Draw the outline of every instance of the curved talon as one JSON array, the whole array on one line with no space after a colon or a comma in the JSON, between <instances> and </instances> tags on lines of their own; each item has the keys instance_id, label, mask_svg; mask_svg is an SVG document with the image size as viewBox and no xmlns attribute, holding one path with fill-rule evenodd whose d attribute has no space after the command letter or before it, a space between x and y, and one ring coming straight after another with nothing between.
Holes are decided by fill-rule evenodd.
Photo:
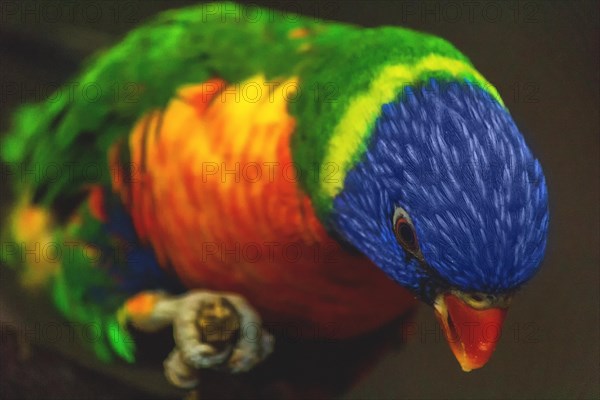
<instances>
[{"instance_id":1,"label":"curved talon","mask_svg":"<svg viewBox=\"0 0 600 400\"><path fill-rule=\"evenodd\" d=\"M186 389L191 389L197 386L199 382L197 374L197 371L184 362L179 351L175 349L169 355L163 364L166 378L169 382L175 386Z\"/></svg>"},{"instance_id":2,"label":"curved talon","mask_svg":"<svg viewBox=\"0 0 600 400\"><path fill-rule=\"evenodd\" d=\"M166 377L173 385L188 389L198 385L197 370L201 368L211 368L236 373L248 371L267 357L273 350L274 338L263 329L260 317L244 298L236 294L197 290L181 296L171 297L162 292L144 292L127 301L120 313L137 328L147 331L154 331L172 323L176 346L164 363Z\"/></svg>"},{"instance_id":3,"label":"curved talon","mask_svg":"<svg viewBox=\"0 0 600 400\"><path fill-rule=\"evenodd\" d=\"M273 351L274 339L270 333L263 331L260 337L256 340L256 344L252 346L247 346L239 345L233 352L228 361L228 368L230 372L235 373L244 372L248 371L265 358Z\"/></svg>"}]
</instances>

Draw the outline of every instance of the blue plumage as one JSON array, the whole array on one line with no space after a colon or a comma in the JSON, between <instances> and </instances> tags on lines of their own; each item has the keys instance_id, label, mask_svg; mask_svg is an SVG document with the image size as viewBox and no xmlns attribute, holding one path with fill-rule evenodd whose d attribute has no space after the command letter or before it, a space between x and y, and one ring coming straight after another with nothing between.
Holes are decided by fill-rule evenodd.
<instances>
[{"instance_id":1,"label":"blue plumage","mask_svg":"<svg viewBox=\"0 0 600 400\"><path fill-rule=\"evenodd\" d=\"M436 291L451 287L466 291L501 293L512 291L531 277L539 266L545 249L548 226L548 199L545 181L540 165L530 152L509 113L486 92L468 82L442 84L432 80L420 88L407 88L398 100L384 106L364 157L348 174L343 190L334 201L333 224L343 237L368 256L395 280L419 294L430 303ZM420 244L423 260L411 256L398 243L393 230L392 217L396 206L402 207L410 215Z\"/></svg>"},{"instance_id":2,"label":"blue plumage","mask_svg":"<svg viewBox=\"0 0 600 400\"><path fill-rule=\"evenodd\" d=\"M136 234L131 217L118 198L105 191L105 195L107 202L108 218L103 225L104 233L103 237L111 238L103 252L111 257L104 263L110 274L115 280L120 290L129 294L134 294L144 290L162 289L174 293L180 293L184 292L184 287L175 274L161 267L151 246L147 243L142 243Z\"/></svg>"}]
</instances>

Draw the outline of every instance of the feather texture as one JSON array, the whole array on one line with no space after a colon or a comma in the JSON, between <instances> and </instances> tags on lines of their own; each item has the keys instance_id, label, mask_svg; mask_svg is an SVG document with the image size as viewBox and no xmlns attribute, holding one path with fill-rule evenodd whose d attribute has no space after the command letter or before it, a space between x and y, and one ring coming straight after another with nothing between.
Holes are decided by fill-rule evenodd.
<instances>
[{"instance_id":1,"label":"feather texture","mask_svg":"<svg viewBox=\"0 0 600 400\"><path fill-rule=\"evenodd\" d=\"M548 222L547 193L541 167L533 157L495 90L459 51L442 39L401 28L365 28L261 10L257 19L238 18L249 10L224 2L167 12L131 32L120 44L93 59L75 81L81 86L99 85L102 95L92 102L82 90L72 97L21 107L2 146L2 158L9 166L28 170L53 165L83 167L92 163L100 174L43 174L37 179L14 179L17 198L3 242L76 242L85 252L41 269L3 252L3 260L20 267L32 287L49 287L60 310L72 321L100 324L105 333L119 326L114 312L129 296L145 289L161 288L175 293L198 287L235 291L246 296L269 320L295 322L311 327L332 323L339 328L328 336L349 336L376 328L413 305L412 296L388 277L431 302L431 294L448 287L497 293L515 289L534 274L544 253ZM413 258L399 246L391 225L395 205L410 212L425 260ZM293 263L282 253L270 259L250 262L244 249L270 255L269 242L298 248L301 256ZM97 354L108 360L111 350L132 361L133 345L109 339L95 343ZM126 87L132 97L115 97L114 84L119 94Z\"/></svg>"}]
</instances>

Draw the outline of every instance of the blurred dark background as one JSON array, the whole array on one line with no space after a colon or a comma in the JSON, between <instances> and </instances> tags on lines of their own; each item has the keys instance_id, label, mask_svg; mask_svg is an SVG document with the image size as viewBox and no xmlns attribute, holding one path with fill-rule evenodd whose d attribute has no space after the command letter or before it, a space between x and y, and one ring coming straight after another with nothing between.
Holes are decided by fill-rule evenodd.
<instances>
[{"instance_id":1,"label":"blurred dark background","mask_svg":"<svg viewBox=\"0 0 600 400\"><path fill-rule=\"evenodd\" d=\"M599 2L543 1L476 1L453 2L359 1L279 2L255 1L251 3L313 16L367 26L400 25L436 34L454 43L497 88L544 168L550 192L551 210L551 229L547 255L541 272L516 299L506 321L506 328L492 360L484 369L466 374L461 371L438 330L432 311L422 306L413 317L360 340L328 346L282 343L281 355L256 374L235 379L209 373L197 398L232 397L297 397L481 399L486 398L600 398L599 193ZM0 2L0 131L6 130L11 112L21 103L42 100L76 73L86 57L116 42L124 33L162 10L192 3L181 1L106 1ZM22 299L12 288L8 274L2 271L0 361L0 398L104 398L177 397L183 394L170 389L162 377L161 364L128 368L101 366L76 349L31 336L31 321L47 318L51 312L35 301ZM2 182L2 204L6 204L6 182Z\"/></svg>"}]
</instances>

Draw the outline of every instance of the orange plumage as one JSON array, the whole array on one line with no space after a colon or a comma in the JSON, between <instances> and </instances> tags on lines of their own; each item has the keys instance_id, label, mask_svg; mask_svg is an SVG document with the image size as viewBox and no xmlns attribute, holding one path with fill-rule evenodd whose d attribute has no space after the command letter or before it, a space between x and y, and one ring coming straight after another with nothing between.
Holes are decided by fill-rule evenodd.
<instances>
[{"instance_id":1,"label":"orange plumage","mask_svg":"<svg viewBox=\"0 0 600 400\"><path fill-rule=\"evenodd\" d=\"M135 168L130 184L126 185L114 177L113 187L128 205L138 236L152 246L161 265L174 270L186 286L236 292L246 297L261 313L267 323L291 323L328 337L347 337L368 331L404 312L413 305L412 296L388 278L364 256L347 251L328 235L316 216L309 198L299 189L290 151L290 138L296 122L288 113L286 99L271 86L265 85L264 78L259 76L228 88L223 81L217 80L181 89L165 109L148 112L135 126L129 138L131 160ZM258 84L265 89L258 98L248 95L248 86ZM117 160L118 148L111 151L112 171L123 169Z\"/></svg>"}]
</instances>

